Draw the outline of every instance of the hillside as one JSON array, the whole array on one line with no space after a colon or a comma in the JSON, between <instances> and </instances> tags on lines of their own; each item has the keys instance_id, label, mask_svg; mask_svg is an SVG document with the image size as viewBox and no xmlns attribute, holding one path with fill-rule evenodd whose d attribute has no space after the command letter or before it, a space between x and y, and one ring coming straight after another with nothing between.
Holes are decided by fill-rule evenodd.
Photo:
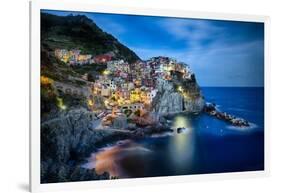
<instances>
[{"instance_id":1,"label":"hillside","mask_svg":"<svg viewBox=\"0 0 281 193\"><path fill-rule=\"evenodd\" d=\"M116 38L100 29L92 20L83 15L78 15L58 16L46 13L41 13L41 39L43 47L46 46L50 49L53 50L58 48L63 49L78 49L82 51L82 53L96 55L103 54L109 52L113 52L118 59L124 59L129 62L134 62L140 58L131 50L119 42Z\"/></svg>"}]
</instances>

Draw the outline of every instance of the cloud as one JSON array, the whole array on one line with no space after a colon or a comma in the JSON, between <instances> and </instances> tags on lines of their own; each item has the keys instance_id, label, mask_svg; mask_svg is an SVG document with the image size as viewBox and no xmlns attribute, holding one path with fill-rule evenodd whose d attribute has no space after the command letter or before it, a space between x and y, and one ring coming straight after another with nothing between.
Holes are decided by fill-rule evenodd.
<instances>
[{"instance_id":1,"label":"cloud","mask_svg":"<svg viewBox=\"0 0 281 193\"><path fill-rule=\"evenodd\" d=\"M176 41L184 41L186 46L176 50L159 50L167 56L172 55L181 61L188 63L196 74L200 84L206 86L263 86L264 82L263 80L264 46L263 38L253 39L245 36L247 30L246 26L240 25L238 30L231 25L230 27L216 21L203 20L165 19L158 24L164 32L172 35ZM150 50L145 53L154 53ZM234 33L233 30L237 30Z\"/></svg>"},{"instance_id":2,"label":"cloud","mask_svg":"<svg viewBox=\"0 0 281 193\"><path fill-rule=\"evenodd\" d=\"M152 57L161 55L171 57L183 62L186 62L196 74L199 84L205 86L263 86L264 56L264 27L262 23L238 22L211 20L152 17L147 17L89 13L83 13L95 21L97 25L107 32L115 36L121 42L137 53L143 59L148 59ZM58 12L59 15L67 13L64 12Z\"/></svg>"},{"instance_id":3,"label":"cloud","mask_svg":"<svg viewBox=\"0 0 281 193\"><path fill-rule=\"evenodd\" d=\"M135 20L134 26L138 31L127 29L129 24L115 19L114 21L101 21L106 24L105 29L110 32L112 28L116 35L116 30L120 30L118 37L122 38L126 36L131 38L128 45L132 49L143 59L147 59L156 56L166 56L171 57L188 64L195 73L198 81L201 86L263 86L264 82L263 71L264 73L264 47L263 36L259 35L255 38L256 29L263 30L260 27L256 28L255 24L251 23L231 22L208 20L190 19L170 18L152 19L148 18L145 20Z\"/></svg>"},{"instance_id":4,"label":"cloud","mask_svg":"<svg viewBox=\"0 0 281 193\"><path fill-rule=\"evenodd\" d=\"M260 40L231 45L227 44L228 45L215 44L211 47L205 51L189 53L185 61L190 64L192 69L197 72L197 77L201 85L210 86L263 86L264 82L263 79L264 47L264 42Z\"/></svg>"},{"instance_id":5,"label":"cloud","mask_svg":"<svg viewBox=\"0 0 281 193\"><path fill-rule=\"evenodd\" d=\"M219 41L215 42L206 49L203 48L195 50L189 51L185 49L181 50L168 49L166 48L159 49L136 47L132 48L142 59L148 59L154 56L166 56L171 57L188 64L195 73L198 81L201 86L260 86L264 85L263 76L264 71L263 66L264 58L263 54L264 50L264 44L263 40L259 40L255 41L251 41L237 44L226 44Z\"/></svg>"},{"instance_id":6,"label":"cloud","mask_svg":"<svg viewBox=\"0 0 281 193\"><path fill-rule=\"evenodd\" d=\"M215 40L223 38L225 31L223 27L216 25L212 22L206 20L188 19L190 20L184 19L169 18L163 20L159 22L159 26L168 33L172 35L174 39L180 41L184 41L187 49L191 51L201 50L203 47L205 48Z\"/></svg>"},{"instance_id":7,"label":"cloud","mask_svg":"<svg viewBox=\"0 0 281 193\"><path fill-rule=\"evenodd\" d=\"M167 32L172 34L175 38L192 41L198 41L215 37L222 33L224 29L221 27L214 25L213 25L209 22L205 20L196 20L192 19L188 20L184 19L163 19L165 20L161 21L160 25L162 25L162 28L167 29Z\"/></svg>"}]
</instances>

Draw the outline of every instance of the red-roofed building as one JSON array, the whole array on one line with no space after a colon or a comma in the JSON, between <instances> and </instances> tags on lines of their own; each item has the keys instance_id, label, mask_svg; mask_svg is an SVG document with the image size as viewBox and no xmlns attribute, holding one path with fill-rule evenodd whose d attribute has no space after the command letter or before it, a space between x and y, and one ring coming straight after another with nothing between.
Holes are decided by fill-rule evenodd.
<instances>
[{"instance_id":1,"label":"red-roofed building","mask_svg":"<svg viewBox=\"0 0 281 193\"><path fill-rule=\"evenodd\" d=\"M108 54L102 54L104 55L99 55L94 58L94 59L96 63L105 63L112 60L112 56Z\"/></svg>"}]
</instances>

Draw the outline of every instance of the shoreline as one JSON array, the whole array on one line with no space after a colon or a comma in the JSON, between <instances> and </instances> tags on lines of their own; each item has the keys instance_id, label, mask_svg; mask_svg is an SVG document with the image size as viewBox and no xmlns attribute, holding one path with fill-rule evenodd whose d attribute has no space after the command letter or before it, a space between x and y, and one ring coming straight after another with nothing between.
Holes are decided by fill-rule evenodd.
<instances>
[{"instance_id":1,"label":"shoreline","mask_svg":"<svg viewBox=\"0 0 281 193\"><path fill-rule=\"evenodd\" d=\"M175 116L180 114L188 116L189 115L199 115L203 112L223 121L231 122L223 117L219 117L209 114L215 110L215 105L209 106L205 105L204 110L198 113L184 112L164 114L160 116L157 122L153 122L153 124L146 124L145 126L136 124L132 127L128 127L121 129L115 129L113 125L104 127L97 129L92 127L92 122L103 119L93 116L93 112L83 108L73 109L59 114L58 117L48 120L41 124L41 142L42 140L41 150L44 154L41 154L41 183L45 183L69 181L78 181L104 179L111 179L108 173L98 175L94 169L88 170L90 169L80 168L81 164L85 164L85 158L89 157L92 153L96 152L100 149L108 146L108 144L114 145L121 140L137 140L167 133L176 133L176 135L182 133L187 128L171 128L171 121ZM214 111L217 113L222 113L218 111ZM73 165L69 165L72 161ZM237 126L235 124L230 125Z\"/></svg>"},{"instance_id":2,"label":"shoreline","mask_svg":"<svg viewBox=\"0 0 281 193\"><path fill-rule=\"evenodd\" d=\"M223 112L217 109L216 104L208 103L206 103L204 107L203 112L204 112L210 116L214 117L220 120L224 121L228 123L232 126L241 127L250 127L250 123L246 120L242 118L237 117L233 115L231 115L225 112Z\"/></svg>"}]
</instances>

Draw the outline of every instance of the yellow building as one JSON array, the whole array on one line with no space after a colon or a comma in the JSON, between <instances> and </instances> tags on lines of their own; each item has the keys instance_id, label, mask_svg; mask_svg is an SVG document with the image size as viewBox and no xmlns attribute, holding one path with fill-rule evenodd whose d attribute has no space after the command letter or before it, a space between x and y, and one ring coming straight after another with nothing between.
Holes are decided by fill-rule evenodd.
<instances>
[{"instance_id":1,"label":"yellow building","mask_svg":"<svg viewBox=\"0 0 281 193\"><path fill-rule=\"evenodd\" d=\"M130 94L130 99L131 103L133 103L141 101L140 89L137 88L137 89L132 90Z\"/></svg>"},{"instance_id":2,"label":"yellow building","mask_svg":"<svg viewBox=\"0 0 281 193\"><path fill-rule=\"evenodd\" d=\"M53 84L53 80L45 76L41 76L40 79L40 81L42 85L46 85Z\"/></svg>"},{"instance_id":3,"label":"yellow building","mask_svg":"<svg viewBox=\"0 0 281 193\"><path fill-rule=\"evenodd\" d=\"M107 88L103 87L101 90L101 95L105 97L109 97L111 93L109 88L105 87Z\"/></svg>"}]
</instances>

